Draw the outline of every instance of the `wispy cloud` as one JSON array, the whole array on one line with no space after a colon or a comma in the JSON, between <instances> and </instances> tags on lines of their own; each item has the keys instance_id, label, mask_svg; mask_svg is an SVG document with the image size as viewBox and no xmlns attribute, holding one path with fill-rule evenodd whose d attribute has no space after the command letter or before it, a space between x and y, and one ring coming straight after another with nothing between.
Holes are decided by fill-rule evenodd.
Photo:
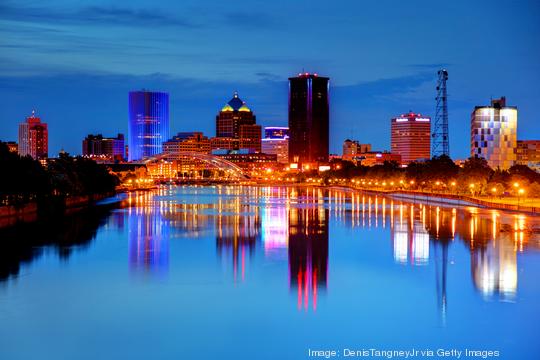
<instances>
[{"instance_id":1,"label":"wispy cloud","mask_svg":"<svg viewBox=\"0 0 540 360\"><path fill-rule=\"evenodd\" d=\"M185 18L168 14L154 9L139 9L124 7L110 6L112 7L98 6L83 7L75 10L65 10L55 9L51 7L38 7L20 6L13 4L0 4L0 19L4 20L30 22L58 24L108 25L137 26L159 26L196 27L196 25Z\"/></svg>"}]
</instances>

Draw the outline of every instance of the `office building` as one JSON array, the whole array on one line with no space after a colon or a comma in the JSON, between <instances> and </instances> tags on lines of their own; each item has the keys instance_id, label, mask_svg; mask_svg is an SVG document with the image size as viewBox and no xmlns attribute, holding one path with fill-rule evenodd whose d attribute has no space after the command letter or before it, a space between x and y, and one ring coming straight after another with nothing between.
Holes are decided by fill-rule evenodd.
<instances>
[{"instance_id":1,"label":"office building","mask_svg":"<svg viewBox=\"0 0 540 360\"><path fill-rule=\"evenodd\" d=\"M289 108L288 112L289 120L289 162L299 164L312 164L328 162L329 150L329 78L319 76L316 74L304 73L294 77L289 78Z\"/></svg>"},{"instance_id":2,"label":"office building","mask_svg":"<svg viewBox=\"0 0 540 360\"><path fill-rule=\"evenodd\" d=\"M391 153L401 155L401 160L403 164L409 164L410 162L419 161L430 159L431 143L431 118L420 114L410 112L391 119Z\"/></svg>"},{"instance_id":3,"label":"office building","mask_svg":"<svg viewBox=\"0 0 540 360\"><path fill-rule=\"evenodd\" d=\"M516 106L506 106L506 97L498 99L492 100L490 106L476 106L471 115L471 156L483 158L487 160L489 166L493 168L507 169L515 164L516 160L517 134L517 121L518 111Z\"/></svg>"},{"instance_id":4,"label":"office building","mask_svg":"<svg viewBox=\"0 0 540 360\"><path fill-rule=\"evenodd\" d=\"M177 160L189 153L200 153L209 154L211 151L211 145L209 137L204 136L202 132L180 132L167 141L163 143L163 153L167 155L167 160Z\"/></svg>"},{"instance_id":5,"label":"office building","mask_svg":"<svg viewBox=\"0 0 540 360\"><path fill-rule=\"evenodd\" d=\"M25 122L19 124L19 142L18 149L19 155L24 156L30 155L33 158L39 160L48 158L48 127L46 123L41 122L40 118L35 116L35 111L32 111L31 116L27 117Z\"/></svg>"},{"instance_id":6,"label":"office building","mask_svg":"<svg viewBox=\"0 0 540 360\"><path fill-rule=\"evenodd\" d=\"M371 144L362 144L355 140L346 139L343 144L343 149L342 158L343 160L352 161L361 153L366 153L371 151Z\"/></svg>"},{"instance_id":7,"label":"office building","mask_svg":"<svg viewBox=\"0 0 540 360\"><path fill-rule=\"evenodd\" d=\"M162 143L169 138L169 94L164 92L154 92L144 90L140 91L133 91L129 93L129 122L128 126L129 130L128 141L129 151L128 158L131 162L154 156L162 152Z\"/></svg>"},{"instance_id":8,"label":"office building","mask_svg":"<svg viewBox=\"0 0 540 360\"><path fill-rule=\"evenodd\" d=\"M400 154L396 154L388 152L374 151L370 151L368 152L360 153L355 156L354 161L364 166L369 166L382 165L386 162L395 162L401 165L402 161L402 158Z\"/></svg>"},{"instance_id":9,"label":"office building","mask_svg":"<svg viewBox=\"0 0 540 360\"><path fill-rule=\"evenodd\" d=\"M106 138L101 134L94 135L90 134L82 141L82 152L83 156L90 157L107 161L113 161L115 160L120 161L125 159L125 142L123 134L118 134L117 137Z\"/></svg>"},{"instance_id":10,"label":"office building","mask_svg":"<svg viewBox=\"0 0 540 360\"><path fill-rule=\"evenodd\" d=\"M261 126L256 124L256 117L246 103L240 99L237 92L235 92L232 99L224 106L216 117L216 137L211 140L213 150L226 150L231 152L243 149L251 153L261 152Z\"/></svg>"},{"instance_id":11,"label":"office building","mask_svg":"<svg viewBox=\"0 0 540 360\"><path fill-rule=\"evenodd\" d=\"M265 127L265 137L262 141L262 153L267 154L272 154L276 155L278 163L288 164L289 130L287 127Z\"/></svg>"}]
</instances>

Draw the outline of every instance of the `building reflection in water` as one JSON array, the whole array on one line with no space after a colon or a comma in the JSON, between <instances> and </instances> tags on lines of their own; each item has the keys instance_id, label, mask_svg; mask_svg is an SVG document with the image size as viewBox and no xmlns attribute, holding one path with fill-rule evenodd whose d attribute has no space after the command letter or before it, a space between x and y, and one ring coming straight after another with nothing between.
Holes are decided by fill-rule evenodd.
<instances>
[{"instance_id":1,"label":"building reflection in water","mask_svg":"<svg viewBox=\"0 0 540 360\"><path fill-rule=\"evenodd\" d=\"M441 205L413 203L389 197L371 195L336 189L281 187L218 186L216 203L200 204L173 203L166 200L166 190L159 190L162 198L152 203L150 193L129 195L133 207L128 210L129 244L129 257L132 267L150 269L168 267L169 239L168 228L186 230L179 233L197 237L206 231L215 231L217 253L233 270L235 280L244 280L249 259L261 242L265 258L273 260L288 260L290 289L295 291L299 310L316 309L318 292L327 288L329 241L329 221L344 222L347 226L367 228L389 228L394 261L399 265L425 266L431 263L434 267L436 293L442 321L446 320L447 302L447 271L450 260L449 249L455 240L464 242L471 251L471 275L474 285L484 297L512 300L516 296L518 278L517 267L518 253L529 245L531 233L526 231L527 217L471 207L457 209Z\"/></svg>"},{"instance_id":2,"label":"building reflection in water","mask_svg":"<svg viewBox=\"0 0 540 360\"><path fill-rule=\"evenodd\" d=\"M261 217L262 239L264 247L265 256L269 258L282 259L286 259L289 236L289 212L290 210L288 206L279 205L277 206L265 206L261 208Z\"/></svg>"},{"instance_id":3,"label":"building reflection in water","mask_svg":"<svg viewBox=\"0 0 540 360\"><path fill-rule=\"evenodd\" d=\"M168 271L169 253L169 224L164 223L162 216L163 207L157 207L153 206L152 201L153 194L147 192L145 193L134 193L130 194L127 200L129 206L126 211L128 230L128 236L129 242L128 249L130 269L135 271L140 270L150 271L159 273Z\"/></svg>"},{"instance_id":4,"label":"building reflection in water","mask_svg":"<svg viewBox=\"0 0 540 360\"><path fill-rule=\"evenodd\" d=\"M350 222L352 227L390 227L394 261L398 264L423 265L429 264L431 255L435 269L437 298L443 324L446 320L447 302L447 280L450 246L457 238L469 247L471 256L471 275L474 286L486 298L497 298L503 301L512 301L516 296L518 279L517 264L518 254L528 246L538 246L538 235L535 241L531 241L531 236L536 236L528 230L527 216L515 214L501 213L496 210L479 209L474 207L455 208L434 204L425 204L403 201L389 197L384 197L341 190L328 190L328 205L332 220ZM351 213L349 217L343 217L344 208Z\"/></svg>"},{"instance_id":5,"label":"building reflection in water","mask_svg":"<svg viewBox=\"0 0 540 360\"><path fill-rule=\"evenodd\" d=\"M298 309L308 310L311 296L311 305L314 312L317 308L317 299L319 289L326 289L327 283L328 251L328 230L329 210L322 207L309 207L307 208L291 208L289 212L289 246L288 250L289 258L289 269L290 285L291 289L296 289L297 295Z\"/></svg>"},{"instance_id":6,"label":"building reflection in water","mask_svg":"<svg viewBox=\"0 0 540 360\"><path fill-rule=\"evenodd\" d=\"M232 189L225 189L227 195L238 195L230 200L224 201L220 200L217 206L217 216L215 217L216 237L216 244L218 255L223 257L227 262L232 261L233 273L235 281L239 278L244 281L246 274L246 257L253 255L257 243L260 239L260 234L261 224L259 207L250 205L242 200L239 193L235 192L231 193ZM254 188L245 190L253 192Z\"/></svg>"}]
</instances>

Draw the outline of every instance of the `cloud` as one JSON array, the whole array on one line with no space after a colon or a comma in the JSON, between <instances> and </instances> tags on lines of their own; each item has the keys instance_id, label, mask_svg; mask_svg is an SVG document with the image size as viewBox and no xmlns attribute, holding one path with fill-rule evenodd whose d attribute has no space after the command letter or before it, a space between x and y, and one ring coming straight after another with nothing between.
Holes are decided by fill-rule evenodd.
<instances>
[{"instance_id":1,"label":"cloud","mask_svg":"<svg viewBox=\"0 0 540 360\"><path fill-rule=\"evenodd\" d=\"M107 25L117 25L138 27L143 26L155 26L196 27L196 25L184 18L172 15L152 9L137 9L122 7L110 6L112 7L98 6L85 7L75 10L60 10L49 7L26 7L4 4L0 4L0 19L13 21L58 24Z\"/></svg>"}]
</instances>

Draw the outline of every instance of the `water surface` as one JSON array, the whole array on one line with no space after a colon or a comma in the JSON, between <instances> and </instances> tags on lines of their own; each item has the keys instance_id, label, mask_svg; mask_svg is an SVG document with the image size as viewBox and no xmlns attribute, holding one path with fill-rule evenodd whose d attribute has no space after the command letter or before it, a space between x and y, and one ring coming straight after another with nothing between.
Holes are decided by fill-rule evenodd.
<instances>
[{"instance_id":1,"label":"water surface","mask_svg":"<svg viewBox=\"0 0 540 360\"><path fill-rule=\"evenodd\" d=\"M502 359L535 359L540 349L535 332L540 320L540 235L533 231L540 228L539 217L477 208L457 208L411 202L335 189L221 186L217 187L164 187L152 192L130 194L120 209L98 208L52 222L32 224L0 232L0 359L118 359L307 359L308 349L351 349L458 349L499 350Z\"/></svg>"}]
</instances>

